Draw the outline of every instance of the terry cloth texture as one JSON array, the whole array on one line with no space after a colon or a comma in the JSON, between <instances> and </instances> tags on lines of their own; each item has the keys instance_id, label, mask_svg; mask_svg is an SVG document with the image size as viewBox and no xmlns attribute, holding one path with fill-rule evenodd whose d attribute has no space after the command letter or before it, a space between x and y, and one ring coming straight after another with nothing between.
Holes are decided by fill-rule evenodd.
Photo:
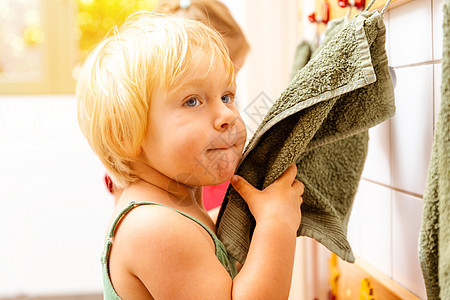
<instances>
[{"instance_id":1,"label":"terry cloth texture","mask_svg":"<svg viewBox=\"0 0 450 300\"><path fill-rule=\"evenodd\" d=\"M419 256L423 275L426 287L428 299L450 299L450 15L450 1L445 1L443 13L444 15L443 30L444 36L442 66L441 97L441 101L436 128L435 129L432 153L423 200L424 206L419 246Z\"/></svg>"},{"instance_id":2,"label":"terry cloth texture","mask_svg":"<svg viewBox=\"0 0 450 300\"><path fill-rule=\"evenodd\" d=\"M310 42L306 40L303 40L297 45L294 56L294 61L293 65L291 78L295 77L298 71L299 70L305 66L311 58L313 53L314 52L316 48L313 43Z\"/></svg>"},{"instance_id":3,"label":"terry cloth texture","mask_svg":"<svg viewBox=\"0 0 450 300\"><path fill-rule=\"evenodd\" d=\"M312 56L313 57L319 53L322 49L324 47L330 42L332 38L342 30L349 20L345 17L342 18L334 19L327 23L327 26L324 35L324 37L319 46L313 53Z\"/></svg>"},{"instance_id":4,"label":"terry cloth texture","mask_svg":"<svg viewBox=\"0 0 450 300\"><path fill-rule=\"evenodd\" d=\"M322 42L318 48L312 43L308 41L304 40L300 41L296 48L294 56L294 61L293 65L291 78L294 78L298 71L304 67L308 63L310 59L318 53L337 33L341 31L348 19L344 17L345 18L340 18L331 20L327 25L326 30L324 34L324 38Z\"/></svg>"},{"instance_id":5,"label":"terry cloth texture","mask_svg":"<svg viewBox=\"0 0 450 300\"><path fill-rule=\"evenodd\" d=\"M358 185L366 156L368 139L367 129L393 116L395 111L393 87L388 68L387 56L385 50L385 28L381 13L365 11L356 16L319 51L298 73L267 114L246 148L238 168L237 173L258 189L264 189L283 173L291 163L296 162L298 167L297 179L305 184L302 207L302 222L296 234L314 238L346 261L353 262L354 256L346 237L347 225L353 201ZM218 235L230 254L241 263L245 262L255 224L255 221L246 204L237 192L230 186L221 208L218 220Z\"/></svg>"}]
</instances>

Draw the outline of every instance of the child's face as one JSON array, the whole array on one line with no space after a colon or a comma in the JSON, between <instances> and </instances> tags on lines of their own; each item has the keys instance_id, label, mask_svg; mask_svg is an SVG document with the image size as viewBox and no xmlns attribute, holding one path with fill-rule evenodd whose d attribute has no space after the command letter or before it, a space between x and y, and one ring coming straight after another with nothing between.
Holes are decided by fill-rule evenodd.
<instances>
[{"instance_id":1,"label":"child's face","mask_svg":"<svg viewBox=\"0 0 450 300\"><path fill-rule=\"evenodd\" d=\"M236 88L234 83L230 86L227 72L221 61L213 64L208 74L209 61L205 62L198 58L194 58L199 67L189 73L174 86L168 89L155 89L151 97L151 101L147 132L142 147L146 160L149 165L165 175L181 183L194 186L216 185L229 179L234 173L242 153L246 138L246 129L234 102Z\"/></svg>"}]
</instances>

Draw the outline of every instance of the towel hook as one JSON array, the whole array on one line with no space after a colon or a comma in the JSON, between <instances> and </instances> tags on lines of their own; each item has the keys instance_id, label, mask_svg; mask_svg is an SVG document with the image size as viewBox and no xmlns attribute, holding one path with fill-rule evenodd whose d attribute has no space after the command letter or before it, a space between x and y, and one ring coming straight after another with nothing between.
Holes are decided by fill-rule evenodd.
<instances>
[{"instance_id":1,"label":"towel hook","mask_svg":"<svg viewBox=\"0 0 450 300\"><path fill-rule=\"evenodd\" d=\"M361 11L364 10L365 6L365 0L338 0L338 5L343 8L348 7L353 8L351 7L356 7L357 9Z\"/></svg>"},{"instance_id":2,"label":"towel hook","mask_svg":"<svg viewBox=\"0 0 450 300\"><path fill-rule=\"evenodd\" d=\"M381 11L381 15L384 15L384 13L387 9L389 5L391 2L391 0L387 0L382 10ZM376 0L371 0L371 1L367 6L364 11L368 11Z\"/></svg>"},{"instance_id":3,"label":"towel hook","mask_svg":"<svg viewBox=\"0 0 450 300\"><path fill-rule=\"evenodd\" d=\"M329 2L325 0L322 6L323 14L322 16L317 15L317 17L315 12L314 12L308 16L309 21L312 23L322 23L327 24L330 18L330 13Z\"/></svg>"}]
</instances>

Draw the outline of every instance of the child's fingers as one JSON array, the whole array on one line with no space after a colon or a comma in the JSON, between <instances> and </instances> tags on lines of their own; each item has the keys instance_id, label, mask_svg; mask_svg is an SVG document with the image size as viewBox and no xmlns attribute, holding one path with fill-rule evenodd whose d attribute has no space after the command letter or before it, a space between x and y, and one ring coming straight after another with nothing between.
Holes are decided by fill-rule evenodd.
<instances>
[{"instance_id":1,"label":"child's fingers","mask_svg":"<svg viewBox=\"0 0 450 300\"><path fill-rule=\"evenodd\" d=\"M294 180L293 184L292 185L293 188L298 192L300 200L300 203L304 202L303 201L302 197L301 196L303 195L304 189L304 184L301 182L297 180Z\"/></svg>"},{"instance_id":2,"label":"child's fingers","mask_svg":"<svg viewBox=\"0 0 450 300\"><path fill-rule=\"evenodd\" d=\"M292 185L295 178L297 174L297 167L295 163L294 163L290 165L285 171L275 182L278 182L286 184Z\"/></svg>"},{"instance_id":3,"label":"child's fingers","mask_svg":"<svg viewBox=\"0 0 450 300\"><path fill-rule=\"evenodd\" d=\"M303 194L304 190L304 184L301 182L297 180L294 180L293 184L291 185L298 190L300 194Z\"/></svg>"},{"instance_id":4,"label":"child's fingers","mask_svg":"<svg viewBox=\"0 0 450 300\"><path fill-rule=\"evenodd\" d=\"M258 190L255 188L250 184L242 177L234 174L231 180L231 183L234 188L244 199L245 200L250 193Z\"/></svg>"}]
</instances>

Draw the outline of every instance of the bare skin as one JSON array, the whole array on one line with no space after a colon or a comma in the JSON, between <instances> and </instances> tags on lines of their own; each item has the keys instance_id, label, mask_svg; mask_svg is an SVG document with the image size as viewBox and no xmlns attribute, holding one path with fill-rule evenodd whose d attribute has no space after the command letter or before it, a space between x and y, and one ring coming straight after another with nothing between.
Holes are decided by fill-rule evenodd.
<instances>
[{"instance_id":1,"label":"bare skin","mask_svg":"<svg viewBox=\"0 0 450 300\"><path fill-rule=\"evenodd\" d=\"M191 220L165 207L145 205L134 209L119 224L113 242L109 264L111 281L117 294L124 299L288 299L295 253L296 233L301 220L300 205L302 201L303 184L296 180L296 166L292 165L271 185L260 192L234 173L245 143L245 128L234 102L235 85L230 84L224 67L217 63L209 75L209 64L194 70L176 88L169 90L156 89L152 97L147 133L142 144L141 155L133 167L140 179L126 187L117 203L112 220L131 201L152 201L169 206L195 217L215 232L215 225L202 204L202 186L219 184L234 176L230 183L243 196L256 220L256 226L246 262L233 281L216 256L214 242L206 230ZM202 66L200 56L196 65ZM211 160L212 156L222 158Z\"/></svg>"},{"instance_id":2,"label":"bare skin","mask_svg":"<svg viewBox=\"0 0 450 300\"><path fill-rule=\"evenodd\" d=\"M276 181L263 191L256 190L242 178L232 184L247 202L257 222L247 260L240 272L233 281L229 275L217 259L213 240L201 226L173 211L166 208L153 206L143 206L136 209L122 222L115 238L110 261L111 278L115 289L122 299L288 299L295 252L296 232L301 220L300 208L303 185L295 179L296 169L294 164ZM214 224L205 210L200 208L193 200L189 206L185 201L182 205L174 205L174 197L187 199L188 188L179 194L169 196L159 187L139 181L126 189L119 203L116 213L128 203L127 197L144 201L163 200L158 202L175 208L194 216L215 231Z\"/></svg>"}]
</instances>

